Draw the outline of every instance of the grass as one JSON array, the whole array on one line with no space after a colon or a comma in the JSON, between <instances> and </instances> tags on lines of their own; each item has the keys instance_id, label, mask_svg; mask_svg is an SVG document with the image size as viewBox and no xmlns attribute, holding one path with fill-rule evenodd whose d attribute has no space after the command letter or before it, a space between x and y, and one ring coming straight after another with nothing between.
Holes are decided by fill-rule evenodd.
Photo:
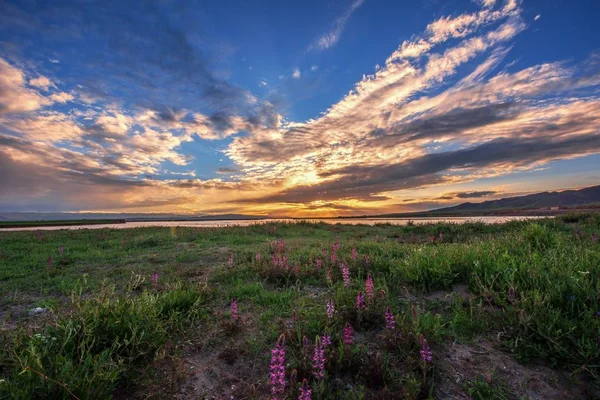
<instances>
[{"instance_id":1,"label":"grass","mask_svg":"<svg viewBox=\"0 0 600 400\"><path fill-rule=\"evenodd\" d=\"M312 387L313 399L388 398L420 399L439 396L445 354L453 343L476 343L494 338L502 349L523 363L542 363L584 381L583 387L596 387L600 358L600 220L597 214L578 214L534 221L516 221L492 226L480 223L454 224L349 226L302 222L222 228L159 228L71 230L36 232L0 232L0 313L5 325L0 331L0 398L71 398L150 397L159 390L178 394L187 369L215 353L208 364L237 372L236 398L263 398L268 395L270 351L279 341L286 351L286 396L296 399L304 378ZM455 389L473 398L518 398L502 386L492 386L475 376L468 385ZM317 338L328 334L333 343L325 348L325 378L315 379L312 361ZM357 292L365 292L365 280L371 272L375 291L364 309L356 309ZM434 361L426 362L420 357L424 338L431 347ZM348 323L354 330L354 344L343 344L343 328ZM232 298L237 299L241 316L234 320L228 308ZM395 317L395 330L386 329L385 312L388 307ZM345 286L339 263L347 264L351 282ZM324 309L328 299L333 301L336 311L330 319ZM37 317L28 314L35 306L49 309ZM216 385L232 387L227 379L217 379ZM446 295L458 287L466 288L463 294ZM274 267L273 258L286 266Z\"/></svg>"}]
</instances>

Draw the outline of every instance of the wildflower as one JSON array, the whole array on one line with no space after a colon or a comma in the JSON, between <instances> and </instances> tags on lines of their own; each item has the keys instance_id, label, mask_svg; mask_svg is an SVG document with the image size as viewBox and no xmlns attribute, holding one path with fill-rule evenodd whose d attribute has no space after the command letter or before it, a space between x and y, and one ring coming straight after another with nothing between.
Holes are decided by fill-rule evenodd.
<instances>
[{"instance_id":1,"label":"wildflower","mask_svg":"<svg viewBox=\"0 0 600 400\"><path fill-rule=\"evenodd\" d=\"M305 336L304 335L302 340L303 342L303 346L306 347L310 345L310 343L307 337Z\"/></svg>"},{"instance_id":2,"label":"wildflower","mask_svg":"<svg viewBox=\"0 0 600 400\"><path fill-rule=\"evenodd\" d=\"M327 251L326 249L322 249L322 256L323 258L327 258Z\"/></svg>"},{"instance_id":3,"label":"wildflower","mask_svg":"<svg viewBox=\"0 0 600 400\"><path fill-rule=\"evenodd\" d=\"M334 246L332 247L334 252L337 252L339 250L340 246L339 238L336 238L336 242L332 245Z\"/></svg>"},{"instance_id":4,"label":"wildflower","mask_svg":"<svg viewBox=\"0 0 600 400\"><path fill-rule=\"evenodd\" d=\"M229 267L232 267L233 266L233 262L234 258L233 254L230 254L229 256L228 263Z\"/></svg>"},{"instance_id":5,"label":"wildflower","mask_svg":"<svg viewBox=\"0 0 600 400\"><path fill-rule=\"evenodd\" d=\"M62 255L64 252L64 246L60 245L62 246L59 246L58 250L60 255Z\"/></svg>"},{"instance_id":6,"label":"wildflower","mask_svg":"<svg viewBox=\"0 0 600 400\"><path fill-rule=\"evenodd\" d=\"M234 298L232 298L230 307L231 315L232 319L237 320L238 320L239 317L238 312L239 311L238 307L238 303L236 299Z\"/></svg>"},{"instance_id":7,"label":"wildflower","mask_svg":"<svg viewBox=\"0 0 600 400\"><path fill-rule=\"evenodd\" d=\"M342 263L341 265L343 281L344 281L344 285L345 287L349 287L350 285L350 273L348 268L346 264Z\"/></svg>"},{"instance_id":8,"label":"wildflower","mask_svg":"<svg viewBox=\"0 0 600 400\"><path fill-rule=\"evenodd\" d=\"M365 302L364 298L363 293L359 291L356 298L356 308L359 310L363 310L365 307Z\"/></svg>"},{"instance_id":9,"label":"wildflower","mask_svg":"<svg viewBox=\"0 0 600 400\"><path fill-rule=\"evenodd\" d=\"M353 329L349 323L346 323L346 324L343 331L343 343L346 345L351 345L353 342Z\"/></svg>"},{"instance_id":10,"label":"wildflower","mask_svg":"<svg viewBox=\"0 0 600 400\"><path fill-rule=\"evenodd\" d=\"M321 270L323 262L321 258L317 258L316 263L316 268L319 272Z\"/></svg>"},{"instance_id":11,"label":"wildflower","mask_svg":"<svg viewBox=\"0 0 600 400\"><path fill-rule=\"evenodd\" d=\"M514 288L512 287L508 289L508 294L507 296L509 301L512 302L516 299L516 293Z\"/></svg>"},{"instance_id":12,"label":"wildflower","mask_svg":"<svg viewBox=\"0 0 600 400\"><path fill-rule=\"evenodd\" d=\"M354 248L352 249L352 253L351 257L353 261L356 261L358 258L358 253L356 248Z\"/></svg>"},{"instance_id":13,"label":"wildflower","mask_svg":"<svg viewBox=\"0 0 600 400\"><path fill-rule=\"evenodd\" d=\"M393 330L395 330L395 317L393 313L391 311L390 307L387 307L385 315L386 327L386 329Z\"/></svg>"},{"instance_id":14,"label":"wildflower","mask_svg":"<svg viewBox=\"0 0 600 400\"><path fill-rule=\"evenodd\" d=\"M155 271L152 275L152 284L155 286L157 286L158 282L159 274L156 272Z\"/></svg>"},{"instance_id":15,"label":"wildflower","mask_svg":"<svg viewBox=\"0 0 600 400\"><path fill-rule=\"evenodd\" d=\"M300 389L300 393L298 399L299 400L311 400L311 389L306 379L303 379L302 387Z\"/></svg>"},{"instance_id":16,"label":"wildflower","mask_svg":"<svg viewBox=\"0 0 600 400\"><path fill-rule=\"evenodd\" d=\"M325 348L331 345L332 343L331 337L326 333L325 332L322 338L321 342L324 348Z\"/></svg>"},{"instance_id":17,"label":"wildflower","mask_svg":"<svg viewBox=\"0 0 600 400\"><path fill-rule=\"evenodd\" d=\"M372 276L370 272L369 271L365 284L365 291L368 301L372 301L374 297L374 285Z\"/></svg>"},{"instance_id":18,"label":"wildflower","mask_svg":"<svg viewBox=\"0 0 600 400\"><path fill-rule=\"evenodd\" d=\"M47 260L47 264L48 270L52 270L53 263L53 259L51 255Z\"/></svg>"},{"instance_id":19,"label":"wildflower","mask_svg":"<svg viewBox=\"0 0 600 400\"><path fill-rule=\"evenodd\" d=\"M256 262L260 262L261 260L261 255L260 253L256 253L256 254L255 258Z\"/></svg>"},{"instance_id":20,"label":"wildflower","mask_svg":"<svg viewBox=\"0 0 600 400\"><path fill-rule=\"evenodd\" d=\"M337 256L336 258L336 253L334 252L332 252L330 258L332 264L333 264L336 262Z\"/></svg>"},{"instance_id":21,"label":"wildflower","mask_svg":"<svg viewBox=\"0 0 600 400\"><path fill-rule=\"evenodd\" d=\"M270 372L271 394L273 400L283 399L286 384L285 373L285 350L282 344L283 340L283 334L278 340L275 347L271 352L272 356L270 366Z\"/></svg>"},{"instance_id":22,"label":"wildflower","mask_svg":"<svg viewBox=\"0 0 600 400\"><path fill-rule=\"evenodd\" d=\"M316 344L312 360L313 375L317 380L321 380L324 376L325 362L324 350L323 346L319 337L317 335Z\"/></svg>"},{"instance_id":23,"label":"wildflower","mask_svg":"<svg viewBox=\"0 0 600 400\"><path fill-rule=\"evenodd\" d=\"M330 298L327 303L326 310L327 308L327 314L328 318L332 319L334 312L335 314L335 306L332 300Z\"/></svg>"},{"instance_id":24,"label":"wildflower","mask_svg":"<svg viewBox=\"0 0 600 400\"><path fill-rule=\"evenodd\" d=\"M420 346L421 347L420 352L421 358L426 362L431 362L432 360L432 353L427 341L423 336L422 334L419 336Z\"/></svg>"}]
</instances>

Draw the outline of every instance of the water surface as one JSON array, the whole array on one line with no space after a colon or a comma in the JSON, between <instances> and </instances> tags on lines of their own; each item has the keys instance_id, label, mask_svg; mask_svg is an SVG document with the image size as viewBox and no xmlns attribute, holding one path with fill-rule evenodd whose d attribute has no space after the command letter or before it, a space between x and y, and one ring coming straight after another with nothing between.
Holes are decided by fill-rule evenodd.
<instances>
[{"instance_id":1,"label":"water surface","mask_svg":"<svg viewBox=\"0 0 600 400\"><path fill-rule=\"evenodd\" d=\"M370 225L381 224L406 225L410 222L417 224L437 223L441 222L450 223L480 222L489 223L502 223L514 220L521 220L542 217L528 216L482 216L478 217L448 217L440 218L436 217L428 218L395 218L391 219L375 218L355 218L333 219L272 219L250 220L222 220L200 221L135 221L123 223L119 223L61 226L20 227L14 228L1 228L0 231L24 231L53 230L66 229L70 230L85 229L122 229L148 227L183 227L208 228L234 226L247 226L257 224L262 224L272 222L292 222L305 221L318 223L354 225L361 224Z\"/></svg>"}]
</instances>

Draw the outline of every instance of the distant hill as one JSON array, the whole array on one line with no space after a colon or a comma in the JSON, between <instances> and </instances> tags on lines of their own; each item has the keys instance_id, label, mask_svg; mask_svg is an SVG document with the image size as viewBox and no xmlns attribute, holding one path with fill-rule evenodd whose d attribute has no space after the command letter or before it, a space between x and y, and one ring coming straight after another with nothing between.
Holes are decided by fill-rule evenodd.
<instances>
[{"instance_id":1,"label":"distant hill","mask_svg":"<svg viewBox=\"0 0 600 400\"><path fill-rule=\"evenodd\" d=\"M569 190L553 192L545 192L486 201L479 203L466 202L455 206L419 212L389 214L365 216L363 217L392 218L458 216L493 215L549 215L561 213L573 208L581 208L586 205L590 208L600 209L600 185L577 190ZM549 210L556 207L562 210Z\"/></svg>"},{"instance_id":2,"label":"distant hill","mask_svg":"<svg viewBox=\"0 0 600 400\"><path fill-rule=\"evenodd\" d=\"M518 210L539 209L555 207L570 207L588 204L600 203L600 185L577 190L568 190L557 192L544 192L521 196L486 201L479 203L466 202L453 207L449 207L433 210L430 212L456 213L501 210Z\"/></svg>"}]
</instances>

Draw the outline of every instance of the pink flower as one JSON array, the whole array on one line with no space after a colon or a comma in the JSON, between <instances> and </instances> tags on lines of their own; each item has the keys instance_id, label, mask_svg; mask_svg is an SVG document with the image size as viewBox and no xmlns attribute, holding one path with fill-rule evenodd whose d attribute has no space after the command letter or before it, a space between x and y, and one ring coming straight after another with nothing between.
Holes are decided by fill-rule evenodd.
<instances>
[{"instance_id":1,"label":"pink flower","mask_svg":"<svg viewBox=\"0 0 600 400\"><path fill-rule=\"evenodd\" d=\"M324 348L325 348L331 345L332 343L331 337L326 333L325 333L322 338L322 344Z\"/></svg>"},{"instance_id":2,"label":"pink flower","mask_svg":"<svg viewBox=\"0 0 600 400\"><path fill-rule=\"evenodd\" d=\"M372 301L374 297L374 285L372 276L370 272L369 271L365 284L365 292L367 297L369 301Z\"/></svg>"},{"instance_id":3,"label":"pink flower","mask_svg":"<svg viewBox=\"0 0 600 400\"><path fill-rule=\"evenodd\" d=\"M233 254L230 254L229 256L228 263L229 267L232 267L233 265L234 258Z\"/></svg>"},{"instance_id":4,"label":"pink flower","mask_svg":"<svg viewBox=\"0 0 600 400\"><path fill-rule=\"evenodd\" d=\"M286 385L285 372L285 350L282 344L283 336L280 336L276 344L275 348L271 350L272 358L271 356L270 372L271 394L273 400L283 399Z\"/></svg>"},{"instance_id":5,"label":"pink flower","mask_svg":"<svg viewBox=\"0 0 600 400\"><path fill-rule=\"evenodd\" d=\"M348 267L345 263L342 263L341 265L342 275L345 287L349 287L350 285L350 273Z\"/></svg>"},{"instance_id":6,"label":"pink flower","mask_svg":"<svg viewBox=\"0 0 600 400\"><path fill-rule=\"evenodd\" d=\"M426 362L431 362L432 360L432 355L433 355L429 346L426 339L424 338L422 334L419 336L420 346L421 347L420 354L422 359Z\"/></svg>"},{"instance_id":7,"label":"pink flower","mask_svg":"<svg viewBox=\"0 0 600 400\"><path fill-rule=\"evenodd\" d=\"M319 272L321 269L323 264L323 260L321 258L317 258L316 263L316 268Z\"/></svg>"},{"instance_id":8,"label":"pink flower","mask_svg":"<svg viewBox=\"0 0 600 400\"><path fill-rule=\"evenodd\" d=\"M334 312L335 314L335 306L332 300L330 298L327 303L327 314L328 318L332 319Z\"/></svg>"},{"instance_id":9,"label":"pink flower","mask_svg":"<svg viewBox=\"0 0 600 400\"><path fill-rule=\"evenodd\" d=\"M390 307L387 307L385 315L386 327L386 329L393 330L395 330L395 317L393 313L391 311Z\"/></svg>"},{"instance_id":10,"label":"pink flower","mask_svg":"<svg viewBox=\"0 0 600 400\"><path fill-rule=\"evenodd\" d=\"M313 374L316 379L319 380L323 379L324 375L325 363L324 349L320 339L317 336L316 344L312 360L313 362L312 366L313 370Z\"/></svg>"},{"instance_id":11,"label":"pink flower","mask_svg":"<svg viewBox=\"0 0 600 400\"><path fill-rule=\"evenodd\" d=\"M354 248L352 249L352 253L351 257L353 261L356 261L358 258L358 253L356 248Z\"/></svg>"},{"instance_id":12,"label":"pink flower","mask_svg":"<svg viewBox=\"0 0 600 400\"><path fill-rule=\"evenodd\" d=\"M255 258L256 262L260 262L261 260L261 255L260 253L256 253L256 254Z\"/></svg>"},{"instance_id":13,"label":"pink flower","mask_svg":"<svg viewBox=\"0 0 600 400\"><path fill-rule=\"evenodd\" d=\"M152 284L155 286L157 286L159 277L159 274L156 272L155 271L152 275L151 281L152 279Z\"/></svg>"},{"instance_id":14,"label":"pink flower","mask_svg":"<svg viewBox=\"0 0 600 400\"><path fill-rule=\"evenodd\" d=\"M343 342L345 345L349 345L353 344L353 330L350 324L348 323L347 322L343 330Z\"/></svg>"},{"instance_id":15,"label":"pink flower","mask_svg":"<svg viewBox=\"0 0 600 400\"><path fill-rule=\"evenodd\" d=\"M238 307L238 303L236 299L234 298L232 298L230 307L231 315L232 319L237 320L238 320L239 317L238 312L239 311Z\"/></svg>"},{"instance_id":16,"label":"pink flower","mask_svg":"<svg viewBox=\"0 0 600 400\"><path fill-rule=\"evenodd\" d=\"M336 258L336 253L334 252L332 252L330 256L330 260L333 265L336 261L337 257Z\"/></svg>"},{"instance_id":17,"label":"pink flower","mask_svg":"<svg viewBox=\"0 0 600 400\"><path fill-rule=\"evenodd\" d=\"M302 387L300 389L300 393L298 397L298 400L311 400L311 389L306 379L303 379Z\"/></svg>"},{"instance_id":18,"label":"pink flower","mask_svg":"<svg viewBox=\"0 0 600 400\"><path fill-rule=\"evenodd\" d=\"M365 307L365 302L364 297L362 292L358 292L356 299L356 308L359 310L363 310Z\"/></svg>"}]
</instances>

